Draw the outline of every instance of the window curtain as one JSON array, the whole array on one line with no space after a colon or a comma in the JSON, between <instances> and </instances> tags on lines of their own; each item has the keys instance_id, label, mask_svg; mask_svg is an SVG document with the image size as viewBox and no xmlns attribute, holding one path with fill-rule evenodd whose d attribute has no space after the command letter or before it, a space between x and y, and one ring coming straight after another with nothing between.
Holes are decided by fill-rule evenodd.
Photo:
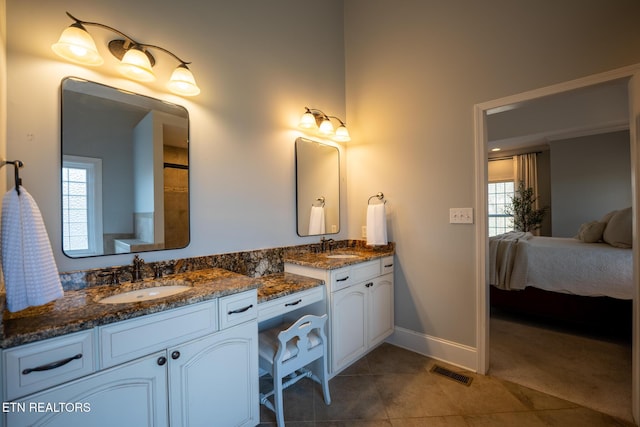
<instances>
[{"instance_id":1,"label":"window curtain","mask_svg":"<svg viewBox=\"0 0 640 427\"><path fill-rule=\"evenodd\" d=\"M533 208L535 209L539 209L539 201L537 200L538 190L537 163L537 153L528 153L526 154L518 155L514 156L514 167L515 185L517 189L520 182L524 182L524 188L533 188L533 193L536 197ZM533 235L539 235L539 230L534 230Z\"/></svg>"}]
</instances>

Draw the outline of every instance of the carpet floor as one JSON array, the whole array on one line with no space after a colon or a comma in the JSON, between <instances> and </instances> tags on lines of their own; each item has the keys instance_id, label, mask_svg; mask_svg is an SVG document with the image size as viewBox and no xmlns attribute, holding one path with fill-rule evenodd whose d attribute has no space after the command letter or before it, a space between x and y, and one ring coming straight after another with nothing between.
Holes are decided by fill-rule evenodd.
<instances>
[{"instance_id":1,"label":"carpet floor","mask_svg":"<svg viewBox=\"0 0 640 427\"><path fill-rule=\"evenodd\" d=\"M492 314L490 321L490 375L528 387L625 420L632 421L631 402L631 341L623 339L607 339L567 331L563 329L550 329L549 326L513 318L509 316Z\"/></svg>"}]
</instances>

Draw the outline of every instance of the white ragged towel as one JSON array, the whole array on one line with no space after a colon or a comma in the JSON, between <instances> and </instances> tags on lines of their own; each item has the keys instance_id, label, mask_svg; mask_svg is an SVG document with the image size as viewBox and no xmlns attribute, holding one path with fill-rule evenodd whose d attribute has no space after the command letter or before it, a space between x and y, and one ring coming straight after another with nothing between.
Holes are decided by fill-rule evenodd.
<instances>
[{"instance_id":1,"label":"white ragged towel","mask_svg":"<svg viewBox=\"0 0 640 427\"><path fill-rule=\"evenodd\" d=\"M323 206L312 206L311 208L309 224L308 235L314 235L325 234L325 210Z\"/></svg>"},{"instance_id":2,"label":"white ragged towel","mask_svg":"<svg viewBox=\"0 0 640 427\"><path fill-rule=\"evenodd\" d=\"M367 224L366 229L367 241L367 245L385 245L388 243L387 238L387 231L386 218L385 203L378 203L376 204L369 204L367 211Z\"/></svg>"},{"instance_id":3,"label":"white ragged towel","mask_svg":"<svg viewBox=\"0 0 640 427\"><path fill-rule=\"evenodd\" d=\"M38 207L34 199L24 188L20 186L20 196L13 188L3 196L1 231L1 253L6 292L6 301L8 310L12 312L19 311L30 306L41 305L62 297L64 293L61 284L47 232Z\"/></svg>"}]
</instances>

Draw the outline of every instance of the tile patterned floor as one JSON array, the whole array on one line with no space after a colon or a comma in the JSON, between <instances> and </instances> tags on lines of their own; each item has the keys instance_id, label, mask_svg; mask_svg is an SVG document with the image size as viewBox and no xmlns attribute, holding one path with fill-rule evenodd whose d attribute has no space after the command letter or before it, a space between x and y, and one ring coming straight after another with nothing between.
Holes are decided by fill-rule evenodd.
<instances>
[{"instance_id":1,"label":"tile patterned floor","mask_svg":"<svg viewBox=\"0 0 640 427\"><path fill-rule=\"evenodd\" d=\"M488 376L477 375L388 344L383 344L330 381L332 403L328 406L324 404L320 386L310 380L305 379L284 391L286 427L467 427L486 426L490 427L569 426L632 426L632 424L575 404L511 383ZM460 384L448 378L429 372L434 363L471 376L473 381L470 386ZM275 415L261 405L261 426L275 426ZM269 384L267 378L262 382Z\"/></svg>"}]
</instances>

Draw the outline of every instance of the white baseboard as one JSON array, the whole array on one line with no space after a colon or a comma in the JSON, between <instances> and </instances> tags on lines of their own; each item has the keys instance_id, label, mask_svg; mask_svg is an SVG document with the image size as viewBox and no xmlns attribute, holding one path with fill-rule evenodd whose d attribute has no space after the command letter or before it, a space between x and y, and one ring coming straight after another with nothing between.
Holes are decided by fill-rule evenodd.
<instances>
[{"instance_id":1,"label":"white baseboard","mask_svg":"<svg viewBox=\"0 0 640 427\"><path fill-rule=\"evenodd\" d=\"M478 360L476 348L445 340L396 326L393 334L385 341L391 344L410 350L428 357L448 363L474 372L478 372L477 366Z\"/></svg>"}]
</instances>

